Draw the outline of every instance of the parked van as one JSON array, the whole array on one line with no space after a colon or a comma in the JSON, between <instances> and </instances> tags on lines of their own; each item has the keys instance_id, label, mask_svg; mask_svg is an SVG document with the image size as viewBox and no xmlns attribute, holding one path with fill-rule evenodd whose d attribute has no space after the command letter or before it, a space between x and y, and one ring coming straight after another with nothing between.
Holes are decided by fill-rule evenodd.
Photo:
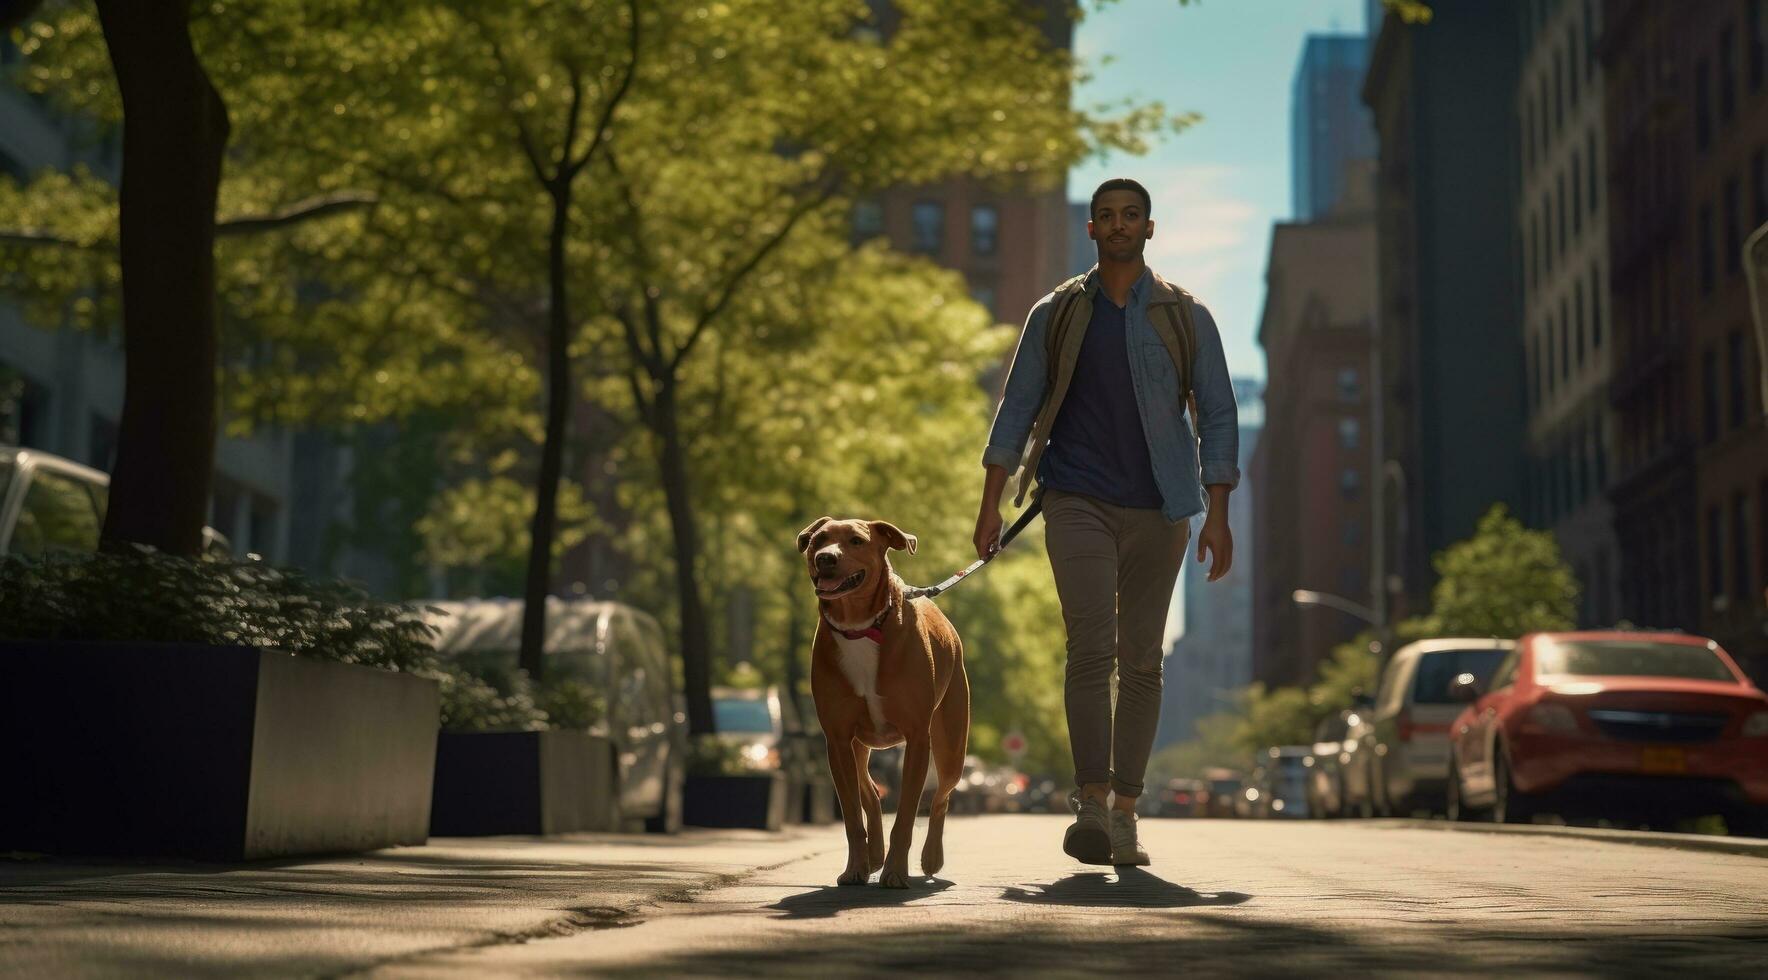
<instances>
[{"instance_id":1,"label":"parked van","mask_svg":"<svg viewBox=\"0 0 1768 980\"><path fill-rule=\"evenodd\" d=\"M91 553L97 550L107 508L109 476L103 472L39 450L0 446L0 554L39 556L52 553ZM203 554L223 556L231 555L231 544L214 528L204 527Z\"/></svg>"},{"instance_id":2,"label":"parked van","mask_svg":"<svg viewBox=\"0 0 1768 980\"><path fill-rule=\"evenodd\" d=\"M652 830L671 830L679 826L686 754L685 716L676 709L669 660L660 626L648 613L617 602L548 598L544 652L546 677L579 682L601 695L606 709L588 731L611 740L615 748L616 785L609 790L618 795L621 815L627 821L643 820ZM522 627L523 603L520 599L496 599L420 602L427 620L440 631L435 641L439 657L475 674L487 664L496 664L506 671L516 670Z\"/></svg>"}]
</instances>

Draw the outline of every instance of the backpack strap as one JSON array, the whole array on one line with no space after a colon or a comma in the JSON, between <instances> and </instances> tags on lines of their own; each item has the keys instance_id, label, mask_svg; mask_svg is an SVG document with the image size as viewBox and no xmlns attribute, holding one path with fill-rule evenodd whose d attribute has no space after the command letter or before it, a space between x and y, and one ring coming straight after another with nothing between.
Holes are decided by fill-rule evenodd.
<instances>
[{"instance_id":1,"label":"backpack strap","mask_svg":"<svg viewBox=\"0 0 1768 980\"><path fill-rule=\"evenodd\" d=\"M1054 302L1050 318L1047 322L1044 341L1045 347L1047 378L1053 387L1057 373L1057 363L1062 340L1070 326L1077 303L1084 294L1085 273L1066 280L1053 291Z\"/></svg>"}]
</instances>

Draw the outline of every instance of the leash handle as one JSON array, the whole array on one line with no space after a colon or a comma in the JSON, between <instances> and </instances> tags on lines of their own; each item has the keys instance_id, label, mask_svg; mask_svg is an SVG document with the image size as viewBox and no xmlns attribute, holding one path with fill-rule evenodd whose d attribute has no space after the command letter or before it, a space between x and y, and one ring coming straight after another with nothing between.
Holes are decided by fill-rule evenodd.
<instances>
[{"instance_id":1,"label":"leash handle","mask_svg":"<svg viewBox=\"0 0 1768 980\"><path fill-rule=\"evenodd\" d=\"M977 560L939 584L934 586L908 589L904 593L906 598L928 597L933 598L945 591L998 556L1011 542L1041 511L1041 497L1034 499L1002 537L996 549L988 556Z\"/></svg>"}]
</instances>

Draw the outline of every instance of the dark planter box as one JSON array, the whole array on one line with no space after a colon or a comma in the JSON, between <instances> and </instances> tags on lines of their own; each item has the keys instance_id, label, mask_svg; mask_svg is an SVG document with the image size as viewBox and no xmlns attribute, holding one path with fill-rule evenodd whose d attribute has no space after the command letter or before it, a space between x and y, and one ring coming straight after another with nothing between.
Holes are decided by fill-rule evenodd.
<instances>
[{"instance_id":1,"label":"dark planter box","mask_svg":"<svg viewBox=\"0 0 1768 980\"><path fill-rule=\"evenodd\" d=\"M784 773L776 772L734 776L688 776L685 781L683 823L692 826L727 828L748 828L778 831L784 823L787 805L787 781Z\"/></svg>"},{"instance_id":2,"label":"dark planter box","mask_svg":"<svg viewBox=\"0 0 1768 980\"><path fill-rule=\"evenodd\" d=\"M438 742L430 832L439 836L470 836L512 834L536 835L617 829L619 813L612 744L604 737L569 731L530 732L441 732Z\"/></svg>"},{"instance_id":3,"label":"dark planter box","mask_svg":"<svg viewBox=\"0 0 1768 980\"><path fill-rule=\"evenodd\" d=\"M437 682L407 674L310 660L254 648L167 644L98 644L0 643L0 780L10 799L0 810L0 850L73 854L188 857L224 861L422 844L427 836L439 700Z\"/></svg>"}]
</instances>

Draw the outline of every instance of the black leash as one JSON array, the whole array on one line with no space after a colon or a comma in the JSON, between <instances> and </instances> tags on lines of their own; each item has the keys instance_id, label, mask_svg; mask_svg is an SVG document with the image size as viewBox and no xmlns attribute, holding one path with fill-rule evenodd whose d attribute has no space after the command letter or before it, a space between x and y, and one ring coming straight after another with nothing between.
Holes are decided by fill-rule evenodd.
<instances>
[{"instance_id":1,"label":"black leash","mask_svg":"<svg viewBox=\"0 0 1768 980\"><path fill-rule=\"evenodd\" d=\"M935 586L911 588L904 591L905 600L920 597L936 597L998 556L1011 542L1041 511L1041 494L1022 513L1001 538L999 546L989 555L976 561Z\"/></svg>"}]
</instances>

